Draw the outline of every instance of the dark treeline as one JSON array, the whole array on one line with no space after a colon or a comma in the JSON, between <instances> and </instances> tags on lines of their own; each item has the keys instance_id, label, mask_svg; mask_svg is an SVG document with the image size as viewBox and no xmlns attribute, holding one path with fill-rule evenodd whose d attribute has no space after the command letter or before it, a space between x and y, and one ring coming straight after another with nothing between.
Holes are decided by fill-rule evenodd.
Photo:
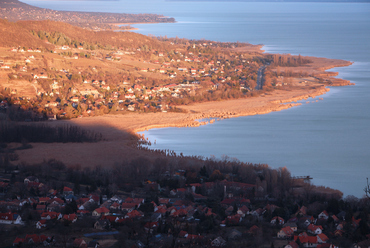
<instances>
[{"instance_id":1,"label":"dark treeline","mask_svg":"<svg viewBox=\"0 0 370 248\"><path fill-rule=\"evenodd\" d=\"M281 76L286 77L302 77L315 76L314 74L310 74L306 71L301 71L295 72L289 69L285 69L281 70L280 66L279 68L278 66L276 71L271 71L270 73L271 75L269 76L277 77Z\"/></svg>"},{"instance_id":2,"label":"dark treeline","mask_svg":"<svg viewBox=\"0 0 370 248\"><path fill-rule=\"evenodd\" d=\"M238 190L234 192L234 196L243 195L252 200L265 200L267 195L276 201L283 203L299 201L304 204L319 200L325 201L329 199L341 199L342 193L331 190L325 193L311 184L303 185L298 195L295 189L296 185L287 168L271 169L266 165L245 163L226 157L219 159L212 158L204 159L192 157L159 157L153 160L143 157L139 157L131 160L126 160L109 167L99 166L94 167L66 166L60 161L52 160L30 165L22 163L15 164L8 159L2 163L1 167L9 171L15 168L20 171L19 180L23 180L26 176L36 176L50 188L59 189L67 185L77 192L86 193L93 192L98 189L108 197L121 192L131 192L144 187L147 180L157 182L165 193L173 189L185 187L193 183L199 183L204 185L197 189L197 193L220 200L224 198L223 189L218 189L223 181L246 183L254 185L254 189L250 191ZM205 187L206 182L214 182L214 190L210 193ZM23 195L26 193L15 190L14 195ZM44 196L48 191L40 192L39 196Z\"/></svg>"},{"instance_id":3,"label":"dark treeline","mask_svg":"<svg viewBox=\"0 0 370 248\"><path fill-rule=\"evenodd\" d=\"M96 142L102 140L102 135L91 131L82 130L81 128L74 126L67 125L58 127L51 127L44 124L38 125L29 125L5 122L0 122L0 142L4 143L19 142L42 142L47 143L58 142L62 143L73 142Z\"/></svg>"},{"instance_id":4,"label":"dark treeline","mask_svg":"<svg viewBox=\"0 0 370 248\"><path fill-rule=\"evenodd\" d=\"M307 64L311 62L309 59L305 58L300 55L296 56L288 55L283 55L275 54L273 55L272 56L272 65L275 66L299 66Z\"/></svg>"}]
</instances>

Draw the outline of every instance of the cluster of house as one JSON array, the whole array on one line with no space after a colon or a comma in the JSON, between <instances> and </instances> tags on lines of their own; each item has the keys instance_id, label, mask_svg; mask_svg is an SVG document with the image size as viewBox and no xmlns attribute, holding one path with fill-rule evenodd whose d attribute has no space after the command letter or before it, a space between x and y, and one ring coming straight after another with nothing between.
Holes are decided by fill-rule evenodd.
<instances>
[{"instance_id":1,"label":"cluster of house","mask_svg":"<svg viewBox=\"0 0 370 248\"><path fill-rule=\"evenodd\" d=\"M102 105L106 105L110 106L116 102L123 105L121 109L127 108L127 110L134 111L136 105L132 103L136 100L147 100L160 99L166 95L173 97L181 97L182 93L186 91L189 92L197 89L200 87L198 81L184 84L170 84L162 86L157 86L150 89L144 86L138 85L129 86L125 81L123 84L124 92L120 91L121 86L115 91L109 92L109 97L104 98L102 91L110 91L110 86L106 84L104 80L99 81L97 80L86 80L82 83L85 85L90 84L94 87L85 87L79 90L75 88L70 89L72 93L81 96L74 96L69 99L68 100L73 107L77 107L79 103L87 103L87 97L92 96L94 97L94 107L98 107ZM45 107L58 107L60 102L50 101L45 104ZM55 92L61 87L55 80L50 86ZM159 104L156 108L169 108ZM89 107L87 111L92 110ZM129 102L128 104L124 104L125 102Z\"/></svg>"},{"instance_id":2,"label":"cluster of house","mask_svg":"<svg viewBox=\"0 0 370 248\"><path fill-rule=\"evenodd\" d=\"M0 214L0 224L19 225L31 224L21 218L20 212L25 208L29 207L35 209L41 218L32 224L35 229L44 230L49 224L57 221L66 222L72 225L81 218L88 216L95 219L94 228L97 230L106 230L110 229L112 225L119 225L138 220L144 219L144 214L141 210L141 205L146 204L145 199L141 198L116 195L110 198L96 194L91 194L84 196L77 196L72 189L66 186L60 191L50 189L44 184L40 182L37 177L30 176L24 179L24 184L27 189L48 196L42 197L29 197L25 199L16 199L4 201L0 201L0 207L8 211ZM157 204L152 200L151 205L153 206L149 219L145 219L144 229L147 233L151 233L155 234L158 227L166 221L166 218L175 219L181 222L195 225L200 221L193 217L196 212L204 214L206 216L216 216L212 209L204 206L201 202L206 200L208 197L195 193L195 190L200 187L204 187L208 192L212 192L215 188L216 183L210 182L201 184L197 183L189 185L185 188L179 188L171 191L168 198L159 198ZM229 216L221 223L221 227L233 223L233 219L239 214L241 218L250 212L247 206L251 202L243 197L232 197L224 200L221 204L225 207L227 212L231 211ZM14 245L25 244L38 244L56 242L51 237L36 235L28 235L25 237L17 237L14 241ZM219 183L224 189L225 193L231 196L233 191L238 190L245 191L250 191L255 186L249 184L233 182L229 182L225 180ZM183 231L179 234L177 242L191 242L199 243L209 241L209 236L189 233ZM74 213L64 214L66 205L72 202L76 202L77 209ZM158 190L159 185L153 182L147 182L145 188ZM221 237L213 237L215 243L224 245L227 242ZM240 206L236 215L231 215L232 210L229 208L236 205ZM4 191L10 187L9 183L2 182L0 186ZM186 194L191 194L194 200L190 201L185 199ZM157 235L155 237L160 242L164 240ZM84 244L87 245L87 239Z\"/></svg>"},{"instance_id":3,"label":"cluster of house","mask_svg":"<svg viewBox=\"0 0 370 248\"><path fill-rule=\"evenodd\" d=\"M160 101L164 97L183 98L185 92L192 94L196 94L196 90L202 87L212 90L217 89L219 85L228 81L233 82L230 76L224 76L224 66L231 63L227 60L213 60L200 53L197 55L190 51L183 53L176 51L171 55L163 52L153 51L153 54L160 58L172 59L168 62L163 62L160 69L149 68L140 70L147 72L156 72L168 74L171 78L176 77L179 73L186 76L199 77L209 77L216 73L218 82L215 83L210 80L201 83L198 81L183 83L176 83L160 86L153 87L150 89L143 86L137 85L130 86L125 83L117 86L117 91L111 92L111 86L102 81L92 80L85 80L79 87L70 89L74 96L69 99L65 99L66 103L70 103L76 109L80 102L88 105L85 115L94 115L96 109L104 105L110 108L116 104L116 110L125 110L133 111L144 108L151 109L153 104L144 104L144 106L138 101L147 100L153 100ZM38 96L49 96L54 97L60 95L60 90L62 87L55 79L50 85L50 90L46 90L38 84L38 79L48 79L48 75L42 73L33 75L32 85L35 89ZM203 68L198 68L183 66L174 67L173 62L183 62L187 62L204 63ZM235 67L235 76L239 75L241 71L250 65L250 61L241 58L240 65ZM25 58L25 65L19 70L27 72L27 64L31 62L36 58L32 55ZM18 52L42 52L38 49L31 49L25 50L20 47L11 49L11 51ZM44 106L48 108L60 107L59 102L53 101L49 101ZM131 51L124 51L119 49L112 55L117 56L135 53ZM242 78L240 84L240 90L245 90L250 89L245 84ZM72 49L67 44L56 48L62 51ZM159 104L155 104L156 108L162 111L167 111L166 106ZM210 43L201 43L193 46L207 47L213 45ZM87 96L93 96L95 100L93 104L86 101ZM158 59L150 63L159 64ZM63 69L62 71L69 75L69 71ZM59 117L66 116L61 111ZM84 49L80 45L77 49ZM12 93L17 94L16 90ZM55 120L54 115L51 119Z\"/></svg>"},{"instance_id":4,"label":"cluster of house","mask_svg":"<svg viewBox=\"0 0 370 248\"><path fill-rule=\"evenodd\" d=\"M16 199L4 201L0 201L0 208L8 210L0 215L0 224L19 225L31 224L27 220L22 220L20 212L25 208L32 207L38 213L40 218L32 223L35 229L44 230L49 224L57 221L66 222L71 225L88 216L94 220L93 228L98 231L106 231L118 225L124 225L135 222L143 223L142 229L153 238L151 242L160 244L168 239L170 235L176 239L176 243L183 244L191 243L200 245L207 244L216 247L226 246L229 241L236 240L245 235L255 236L262 232L261 226L254 225L241 233L239 226L244 226L252 220L257 223L269 221L272 229L280 228L275 238L287 240L286 248L310 247L327 248L335 248L324 231L323 224L331 217L335 226L335 232L330 232L330 236L341 236L345 234L344 230L346 212L341 212L336 215L329 215L325 209L316 217L307 214L307 208L302 205L292 218L286 220L279 216L275 216L270 221L265 218L276 211L280 207L270 204L256 209L246 195L252 194L255 185L224 180L216 182L207 182L190 184L183 188L177 188L168 192L166 197L160 197L157 201L145 202L145 193L141 193L142 197L136 197L124 195L115 195L109 198L107 196L94 193L80 196L74 194L74 190L66 186L60 191L50 189L35 177L29 176L23 182L27 190L37 192L46 197L29 197L25 199ZM218 227L227 231L210 234L198 233L193 231L200 222L199 216L213 219ZM42 244L49 245L56 240L51 237L31 234L24 237L17 237L14 241L14 245L23 244ZM215 211L204 203L208 199L207 195L211 195L220 191L223 190L224 199L220 203L224 218L220 219L220 210ZM176 235L174 231L165 235L158 230L169 222L177 223L178 231ZM89 242L84 236L71 240L75 247L97 247L97 243L92 246L88 246ZM151 192L161 190L158 183L147 181L144 185L144 192ZM66 206L74 201L78 209L68 214L64 214ZM359 227L361 219L351 218L350 223L355 228ZM1 182L0 187L4 192L10 187L9 183Z\"/></svg>"},{"instance_id":5,"label":"cluster of house","mask_svg":"<svg viewBox=\"0 0 370 248\"><path fill-rule=\"evenodd\" d=\"M17 47L13 47L13 48L9 50L12 52L23 52L21 53L26 52L34 52L41 53L41 50L37 48L38 49L34 49L30 48L26 50L24 48L20 47L16 48Z\"/></svg>"},{"instance_id":6,"label":"cluster of house","mask_svg":"<svg viewBox=\"0 0 370 248\"><path fill-rule=\"evenodd\" d=\"M327 221L330 217L333 219L336 226L336 231L331 235L338 236L342 236L344 233L343 229L345 222L345 217L346 213L342 212L337 215L329 215L327 211L325 210L320 213L317 218L306 214L306 207L302 206L295 215L298 217L294 217L290 219L285 223L284 219L280 217L275 217L270 221L271 225L277 225L282 227L277 234L277 238L292 240L284 248L296 248L300 247L299 244L304 247L331 248L337 247L329 242L329 238L323 233L324 229L321 225L315 225L319 222L323 222ZM353 217L351 221L352 226L359 227L359 223L362 219L356 219ZM305 230L303 232L297 233L298 229L298 222L303 226Z\"/></svg>"}]
</instances>

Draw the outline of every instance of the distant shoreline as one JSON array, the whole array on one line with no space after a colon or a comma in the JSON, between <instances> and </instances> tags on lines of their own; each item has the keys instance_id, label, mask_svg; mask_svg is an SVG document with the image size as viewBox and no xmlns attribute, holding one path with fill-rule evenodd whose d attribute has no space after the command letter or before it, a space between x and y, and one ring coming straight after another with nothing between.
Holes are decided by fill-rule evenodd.
<instances>
[{"instance_id":1,"label":"distant shoreline","mask_svg":"<svg viewBox=\"0 0 370 248\"><path fill-rule=\"evenodd\" d=\"M167 0L165 1L174 2L252 2L256 3L267 2L272 3L270 2L277 3L370 3L370 0L362 0L364 1L358 0L353 1L347 0L342 0L344 1L338 0L327 0L323 1L317 0L304 0L300 1L294 0L264 0L260 1L256 0L234 0L230 1L222 0Z\"/></svg>"}]
</instances>

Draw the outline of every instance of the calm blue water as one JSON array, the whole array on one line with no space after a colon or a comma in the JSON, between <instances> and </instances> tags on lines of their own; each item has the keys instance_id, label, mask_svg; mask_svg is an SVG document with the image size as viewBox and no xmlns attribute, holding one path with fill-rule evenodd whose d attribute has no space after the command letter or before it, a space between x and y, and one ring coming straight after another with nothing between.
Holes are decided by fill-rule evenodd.
<instances>
[{"instance_id":1,"label":"calm blue water","mask_svg":"<svg viewBox=\"0 0 370 248\"><path fill-rule=\"evenodd\" d=\"M140 1L23 1L37 6L61 10L98 11L130 13L156 13L174 17L178 22L174 24L153 24L133 25L139 28L138 33L174 37L223 41L238 41L265 45L264 49L269 52L288 53L351 60L355 63L351 67L331 69L340 72L339 77L351 80L356 86L331 88L330 92L323 96L324 100L282 111L259 116L242 117L220 121L210 125L193 128L175 128L155 129L145 132L145 136L156 142L155 149L169 149L189 155L214 156L219 159L223 154L243 161L257 163L266 163L275 168L285 166L296 176L312 175L314 184L340 189L346 195L362 196L367 177L370 177L370 15L370 4L350 3L279 3L197 2L167 2L160 0Z\"/></svg>"}]
</instances>

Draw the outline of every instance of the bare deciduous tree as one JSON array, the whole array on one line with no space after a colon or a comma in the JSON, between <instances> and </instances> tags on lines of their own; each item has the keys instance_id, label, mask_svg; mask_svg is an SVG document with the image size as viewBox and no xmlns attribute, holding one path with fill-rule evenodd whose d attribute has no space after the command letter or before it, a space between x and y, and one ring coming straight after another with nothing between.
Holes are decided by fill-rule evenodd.
<instances>
[{"instance_id":1,"label":"bare deciduous tree","mask_svg":"<svg viewBox=\"0 0 370 248\"><path fill-rule=\"evenodd\" d=\"M365 193L367 198L370 198L370 187L369 182L367 177L367 183L365 189L364 187L364 191Z\"/></svg>"}]
</instances>

